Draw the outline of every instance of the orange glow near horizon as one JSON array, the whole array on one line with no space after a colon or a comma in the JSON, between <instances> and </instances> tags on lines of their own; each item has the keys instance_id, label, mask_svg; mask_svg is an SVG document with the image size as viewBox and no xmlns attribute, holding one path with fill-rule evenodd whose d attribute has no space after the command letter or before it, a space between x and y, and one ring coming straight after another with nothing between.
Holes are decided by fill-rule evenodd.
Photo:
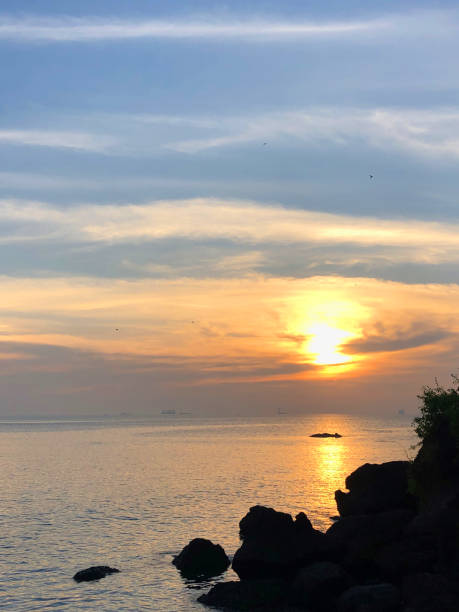
<instances>
[{"instance_id":1,"label":"orange glow near horizon","mask_svg":"<svg viewBox=\"0 0 459 612\"><path fill-rule=\"evenodd\" d=\"M92 278L15 279L0 277L0 288L3 297L0 328L0 353L7 355L1 362L16 372L51 370L72 372L75 365L91 357L129 374L159 370L168 373L167 383L170 387L248 382L296 382L334 378L377 377L420 371L431 363L432 356L448 365L457 355L455 318L459 296L459 286L421 286L362 279L312 277L305 280L252 277L220 280L204 279L159 280L141 279L122 281L107 279L98 282L96 291Z\"/></svg>"}]
</instances>

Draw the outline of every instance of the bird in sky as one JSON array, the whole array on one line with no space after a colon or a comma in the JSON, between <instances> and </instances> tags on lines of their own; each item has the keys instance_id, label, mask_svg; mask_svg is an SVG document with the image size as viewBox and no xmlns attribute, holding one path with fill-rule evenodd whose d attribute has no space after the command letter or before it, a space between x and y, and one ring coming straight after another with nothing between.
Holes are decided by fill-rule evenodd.
<instances>
[{"instance_id":1,"label":"bird in sky","mask_svg":"<svg viewBox=\"0 0 459 612\"><path fill-rule=\"evenodd\" d=\"M370 174L369 177L370 179L374 179L374 175Z\"/></svg>"}]
</instances>

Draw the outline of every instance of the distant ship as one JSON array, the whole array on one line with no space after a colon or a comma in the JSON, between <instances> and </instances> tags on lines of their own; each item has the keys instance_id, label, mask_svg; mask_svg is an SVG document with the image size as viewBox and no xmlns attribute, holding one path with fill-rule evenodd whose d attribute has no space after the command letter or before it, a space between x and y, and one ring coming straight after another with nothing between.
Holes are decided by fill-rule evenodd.
<instances>
[{"instance_id":1,"label":"distant ship","mask_svg":"<svg viewBox=\"0 0 459 612\"><path fill-rule=\"evenodd\" d=\"M161 410L161 415L174 415L176 414L176 410L172 409L167 409L165 410Z\"/></svg>"}]
</instances>

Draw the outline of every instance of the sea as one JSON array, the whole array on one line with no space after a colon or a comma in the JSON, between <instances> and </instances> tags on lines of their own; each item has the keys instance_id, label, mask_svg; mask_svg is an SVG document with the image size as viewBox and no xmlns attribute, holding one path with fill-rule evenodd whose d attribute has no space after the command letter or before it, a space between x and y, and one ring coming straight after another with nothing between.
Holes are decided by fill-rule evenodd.
<instances>
[{"instance_id":1,"label":"sea","mask_svg":"<svg viewBox=\"0 0 459 612\"><path fill-rule=\"evenodd\" d=\"M195 600L215 582L238 579L232 570L203 584L185 580L170 562L193 537L204 537L222 545L231 558L239 546L238 522L254 504L262 504L294 515L304 510L316 529L326 530L337 513L333 491L344 486L345 477L362 464L413 458L416 439L407 416L387 418L334 414L280 415L271 417L237 418L202 418L189 415L162 415L143 419L113 418L33 420L2 420L0 426L0 610L116 611L203 612L206 608ZM71 579L77 571L93 565L109 565L121 571L96 582L78 584ZM341 438L311 438L311 433L340 432Z\"/></svg>"}]
</instances>

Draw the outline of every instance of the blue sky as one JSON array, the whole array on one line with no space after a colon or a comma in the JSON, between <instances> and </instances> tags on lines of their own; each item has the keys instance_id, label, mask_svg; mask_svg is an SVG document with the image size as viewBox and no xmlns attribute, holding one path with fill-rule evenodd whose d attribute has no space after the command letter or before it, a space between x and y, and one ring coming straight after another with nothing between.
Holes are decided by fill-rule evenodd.
<instances>
[{"instance_id":1,"label":"blue sky","mask_svg":"<svg viewBox=\"0 0 459 612\"><path fill-rule=\"evenodd\" d=\"M140 391L139 412L145 412L153 375L172 380L190 379L197 406L220 401L222 380L236 395L247 384L256 410L267 404L273 411L287 384L294 398L303 387L325 408L330 399L329 379L307 355L311 329L349 325L354 350L377 346L376 335L388 337L386 366L395 349L413 398L432 367L426 356L432 343L442 356L435 358L440 376L456 366L454 301L458 281L459 247L455 242L459 225L458 187L459 139L458 75L459 71L459 11L455 2L256 2L30 1L3 2L0 14L0 40L2 95L0 102L0 273L5 291L22 292L31 302L16 312L10 304L0 310L5 365L15 356L3 375L7 412L59 412L64 396L75 411L82 402L100 412L119 392L119 386L103 381L109 362ZM191 363L194 347L176 339L184 319L198 319L196 312L167 320L164 304L180 286L180 303L185 305L188 283L203 283L196 291L198 312L234 282L248 283L289 283L288 295L301 294L310 285L319 296L332 281L347 288L346 298L330 299L338 311L325 306L307 326L295 318L296 332L279 304L272 320L282 321L284 336L303 338L279 355L263 341L231 347L234 355L247 352L247 362L216 377L205 374L219 358L217 346ZM148 326L139 303L132 303L125 345L101 332L97 309L86 302L100 284L126 306L132 282L151 304L152 321L162 330L156 347L141 344ZM80 309L65 317L64 311L34 307L39 278L53 296L81 287ZM236 338L241 323L222 307L216 321L199 329L201 337ZM376 365L359 368L341 379L354 406L359 374L372 386L375 376L381 385L394 373L384 366L378 378ZM346 319L343 299L360 304L366 289L352 290L353 279L384 292L353 320ZM35 365L47 354L48 386L58 389L51 399L45 391L37 409ZM75 354L98 361L84 385L76 383ZM168 382L157 402L185 402L186 392ZM399 296L411 287L420 309L400 303ZM153 284L160 286L162 305L155 311ZM57 382L65 362L68 381L62 390ZM167 356L169 365L154 365L158 352ZM429 300L432 290L439 293L435 308ZM406 355L400 345L402 334L407 334ZM259 372L241 379L242 368ZM148 375L138 381L149 358ZM259 292L245 284L248 296ZM270 391L276 379L279 396ZM301 360L292 355L300 345ZM297 380L302 367L306 380Z\"/></svg>"}]
</instances>

